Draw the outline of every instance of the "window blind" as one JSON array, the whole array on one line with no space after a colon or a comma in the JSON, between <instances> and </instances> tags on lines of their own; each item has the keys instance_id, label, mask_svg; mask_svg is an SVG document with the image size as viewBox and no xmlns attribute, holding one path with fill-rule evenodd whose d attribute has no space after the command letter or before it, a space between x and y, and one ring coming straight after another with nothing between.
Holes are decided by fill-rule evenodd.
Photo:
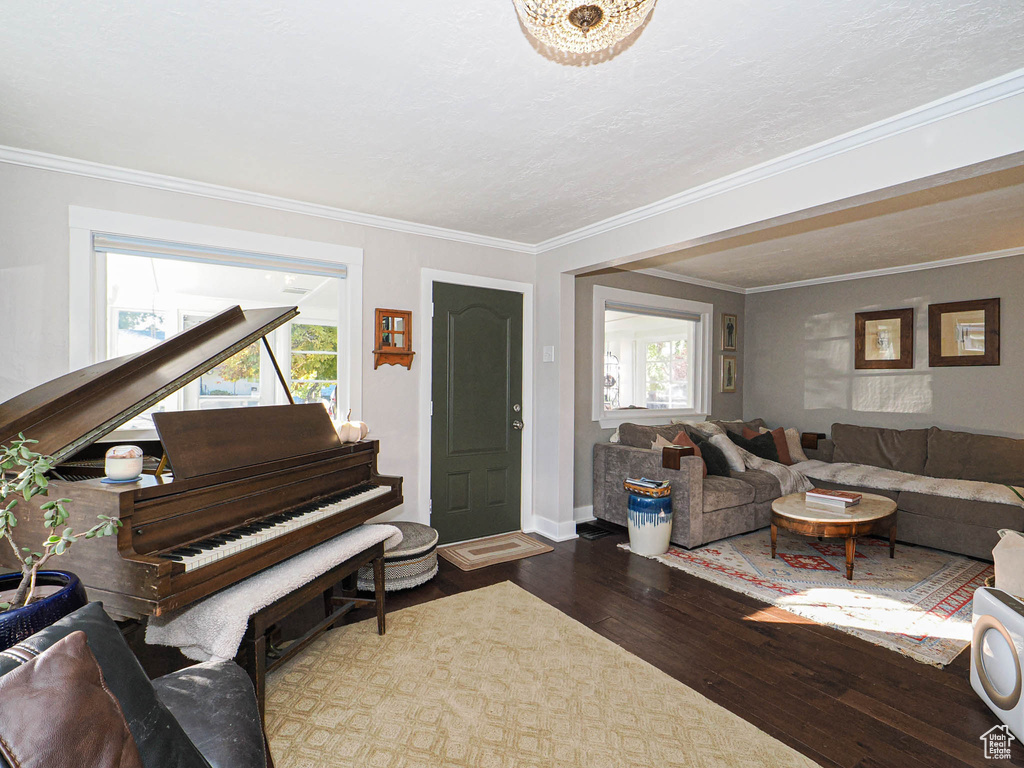
<instances>
[{"instance_id":1,"label":"window blind","mask_svg":"<svg viewBox=\"0 0 1024 768\"><path fill-rule=\"evenodd\" d=\"M345 265L319 261L205 246L96 233L93 237L93 247L96 252L178 260L246 267L288 272L300 272L329 277L344 278L348 275Z\"/></svg>"}]
</instances>

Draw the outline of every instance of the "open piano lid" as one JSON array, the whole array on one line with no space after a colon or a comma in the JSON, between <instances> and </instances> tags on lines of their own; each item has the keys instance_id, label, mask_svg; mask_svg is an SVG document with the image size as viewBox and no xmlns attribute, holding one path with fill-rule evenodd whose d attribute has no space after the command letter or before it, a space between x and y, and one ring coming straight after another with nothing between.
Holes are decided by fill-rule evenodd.
<instances>
[{"instance_id":1,"label":"open piano lid","mask_svg":"<svg viewBox=\"0 0 1024 768\"><path fill-rule=\"evenodd\" d=\"M59 461L65 460L299 314L297 307L242 310L237 305L138 354L110 360L73 372L28 391L0 405L0 446L21 434L39 442L32 449L44 454L52 454Z\"/></svg>"}]
</instances>

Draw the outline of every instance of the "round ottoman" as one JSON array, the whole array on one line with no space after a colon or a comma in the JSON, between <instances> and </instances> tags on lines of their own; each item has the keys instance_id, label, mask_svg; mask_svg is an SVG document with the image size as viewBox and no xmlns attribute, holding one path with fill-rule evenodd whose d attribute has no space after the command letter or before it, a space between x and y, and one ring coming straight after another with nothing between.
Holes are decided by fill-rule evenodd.
<instances>
[{"instance_id":1,"label":"round ottoman","mask_svg":"<svg viewBox=\"0 0 1024 768\"><path fill-rule=\"evenodd\" d=\"M390 522L389 524L399 528L403 537L398 546L385 552L384 565L385 591L392 591L410 588L424 583L434 577L438 571L436 548L438 537L437 531L426 525L410 522ZM374 588L372 566L365 566L359 569L357 585L359 590L372 592Z\"/></svg>"}]
</instances>

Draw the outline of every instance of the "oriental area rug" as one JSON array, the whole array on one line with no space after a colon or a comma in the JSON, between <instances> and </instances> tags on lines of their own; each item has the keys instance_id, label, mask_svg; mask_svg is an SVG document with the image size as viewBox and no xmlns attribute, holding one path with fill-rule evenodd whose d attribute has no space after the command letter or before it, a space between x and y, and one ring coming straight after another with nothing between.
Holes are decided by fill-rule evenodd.
<instances>
[{"instance_id":1,"label":"oriental area rug","mask_svg":"<svg viewBox=\"0 0 1024 768\"><path fill-rule=\"evenodd\" d=\"M375 621L366 621L329 631L268 678L266 725L276 768L318 768L344 766L403 768L476 768L510 766L517 768L613 768L762 766L770 768L815 766L814 762L515 585L507 582L400 610L388 616L387 635L377 636Z\"/></svg>"},{"instance_id":2,"label":"oriental area rug","mask_svg":"<svg viewBox=\"0 0 1024 768\"><path fill-rule=\"evenodd\" d=\"M853 582L845 578L845 543L840 540L818 540L779 530L777 559L773 560L768 529L711 543L690 551L673 547L664 555L650 557L667 565L773 605L823 625L830 626L925 663L941 667L952 661L971 642L973 593L993 571L991 564L923 547L896 544L895 559L890 559L887 539L858 538Z\"/></svg>"}]
</instances>

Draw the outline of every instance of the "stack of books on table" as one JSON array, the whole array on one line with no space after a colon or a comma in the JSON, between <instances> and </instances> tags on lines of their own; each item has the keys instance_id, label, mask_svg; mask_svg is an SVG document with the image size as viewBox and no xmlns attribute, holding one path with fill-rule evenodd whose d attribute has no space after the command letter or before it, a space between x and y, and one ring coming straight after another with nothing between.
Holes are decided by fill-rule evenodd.
<instances>
[{"instance_id":1,"label":"stack of books on table","mask_svg":"<svg viewBox=\"0 0 1024 768\"><path fill-rule=\"evenodd\" d=\"M849 491L814 488L805 493L806 502L815 504L826 505L833 508L844 509L859 504L862 498L862 494Z\"/></svg>"}]
</instances>

